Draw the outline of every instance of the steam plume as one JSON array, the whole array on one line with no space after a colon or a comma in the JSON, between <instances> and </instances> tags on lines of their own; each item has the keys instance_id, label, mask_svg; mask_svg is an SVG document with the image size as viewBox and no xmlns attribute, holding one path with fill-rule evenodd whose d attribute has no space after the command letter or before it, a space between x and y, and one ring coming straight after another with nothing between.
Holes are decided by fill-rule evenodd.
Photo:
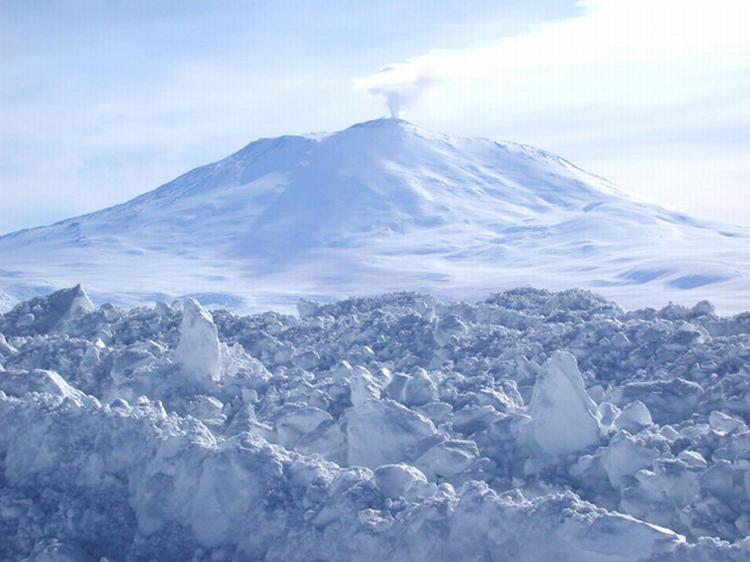
<instances>
[{"instance_id":1,"label":"steam plume","mask_svg":"<svg viewBox=\"0 0 750 562\"><path fill-rule=\"evenodd\" d=\"M416 66L408 64L389 65L382 68L376 73L370 76L355 80L355 88L384 98L390 113L390 118L402 118L408 108L414 104L436 81L421 71L417 71Z\"/></svg>"}]
</instances>

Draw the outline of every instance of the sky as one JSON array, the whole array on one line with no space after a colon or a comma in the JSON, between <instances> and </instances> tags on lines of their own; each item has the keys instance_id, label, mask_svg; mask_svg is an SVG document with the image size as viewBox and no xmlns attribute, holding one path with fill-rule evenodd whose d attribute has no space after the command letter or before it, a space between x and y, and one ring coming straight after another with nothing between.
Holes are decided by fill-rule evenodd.
<instances>
[{"instance_id":1,"label":"sky","mask_svg":"<svg viewBox=\"0 0 750 562\"><path fill-rule=\"evenodd\" d=\"M391 1L326 0L261 2L184 0L111 2L66 0L60 2L0 0L0 233L48 223L115 204L152 189L197 166L220 159L257 138L338 129L394 112L425 128L459 136L479 136L525 143L549 150L647 200L714 220L750 226L750 42L746 32L750 3L745 0L563 0Z\"/></svg>"}]
</instances>

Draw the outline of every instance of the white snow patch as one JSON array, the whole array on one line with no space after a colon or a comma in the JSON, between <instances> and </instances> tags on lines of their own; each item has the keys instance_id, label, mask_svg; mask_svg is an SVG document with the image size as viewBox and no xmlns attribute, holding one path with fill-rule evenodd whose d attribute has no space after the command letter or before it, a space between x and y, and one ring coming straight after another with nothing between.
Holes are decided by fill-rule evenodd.
<instances>
[{"instance_id":1,"label":"white snow patch","mask_svg":"<svg viewBox=\"0 0 750 562\"><path fill-rule=\"evenodd\" d=\"M217 329L213 321L210 313L206 310L194 299L188 299L183 302L182 310L183 314L181 327L180 338L175 351L175 359L187 378L196 385L205 385L219 378L220 370L220 348Z\"/></svg>"},{"instance_id":2,"label":"white snow patch","mask_svg":"<svg viewBox=\"0 0 750 562\"><path fill-rule=\"evenodd\" d=\"M590 447L598 442L600 437L599 419L596 405L587 394L575 357L567 352L556 352L545 366L545 370L539 377L534 386L530 407L534 441L547 453L553 455L563 455Z\"/></svg>"}]
</instances>

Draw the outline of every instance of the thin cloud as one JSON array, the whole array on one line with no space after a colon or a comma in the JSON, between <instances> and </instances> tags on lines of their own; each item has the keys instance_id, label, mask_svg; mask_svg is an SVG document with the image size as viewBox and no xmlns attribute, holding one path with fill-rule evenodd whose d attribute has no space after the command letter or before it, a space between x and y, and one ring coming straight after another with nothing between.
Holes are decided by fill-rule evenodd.
<instances>
[{"instance_id":1,"label":"thin cloud","mask_svg":"<svg viewBox=\"0 0 750 562\"><path fill-rule=\"evenodd\" d=\"M743 1L720 0L708 4L692 0L676 3L672 0L584 0L580 17L539 26L530 33L512 37L482 48L432 51L386 67L373 75L356 79L354 88L385 96L389 107L403 108L402 100L421 108L420 97L411 94L421 91L421 80L427 76L434 92L424 103L425 109L439 115L455 111L459 114L515 115L602 105L629 109L686 103L698 97L725 92L726 84L702 79L722 73L738 73L750 67L750 48L744 23L750 16L750 10ZM750 79L740 84L746 88Z\"/></svg>"}]
</instances>

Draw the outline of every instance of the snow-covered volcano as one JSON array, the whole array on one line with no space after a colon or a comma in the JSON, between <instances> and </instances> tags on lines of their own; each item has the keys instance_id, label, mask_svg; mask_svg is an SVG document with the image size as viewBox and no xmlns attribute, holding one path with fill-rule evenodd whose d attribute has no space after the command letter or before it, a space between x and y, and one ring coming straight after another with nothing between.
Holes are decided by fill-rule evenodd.
<instances>
[{"instance_id":1,"label":"snow-covered volcano","mask_svg":"<svg viewBox=\"0 0 750 562\"><path fill-rule=\"evenodd\" d=\"M248 309L264 306L282 307L302 296L325 298L406 289L427 290L442 296L468 298L509 286L528 285L556 289L574 287L592 288L626 306L661 304L666 299L691 303L709 297L725 312L748 307L750 297L750 235L747 230L704 222L630 198L605 181L549 153L519 144L459 138L428 132L403 120L383 119L355 125L337 133L260 139L219 162L196 169L155 190L117 206L41 228L21 231L0 237L0 291L19 299L53 288L83 283L93 298L131 304L192 294L204 302Z\"/></svg>"}]
</instances>

